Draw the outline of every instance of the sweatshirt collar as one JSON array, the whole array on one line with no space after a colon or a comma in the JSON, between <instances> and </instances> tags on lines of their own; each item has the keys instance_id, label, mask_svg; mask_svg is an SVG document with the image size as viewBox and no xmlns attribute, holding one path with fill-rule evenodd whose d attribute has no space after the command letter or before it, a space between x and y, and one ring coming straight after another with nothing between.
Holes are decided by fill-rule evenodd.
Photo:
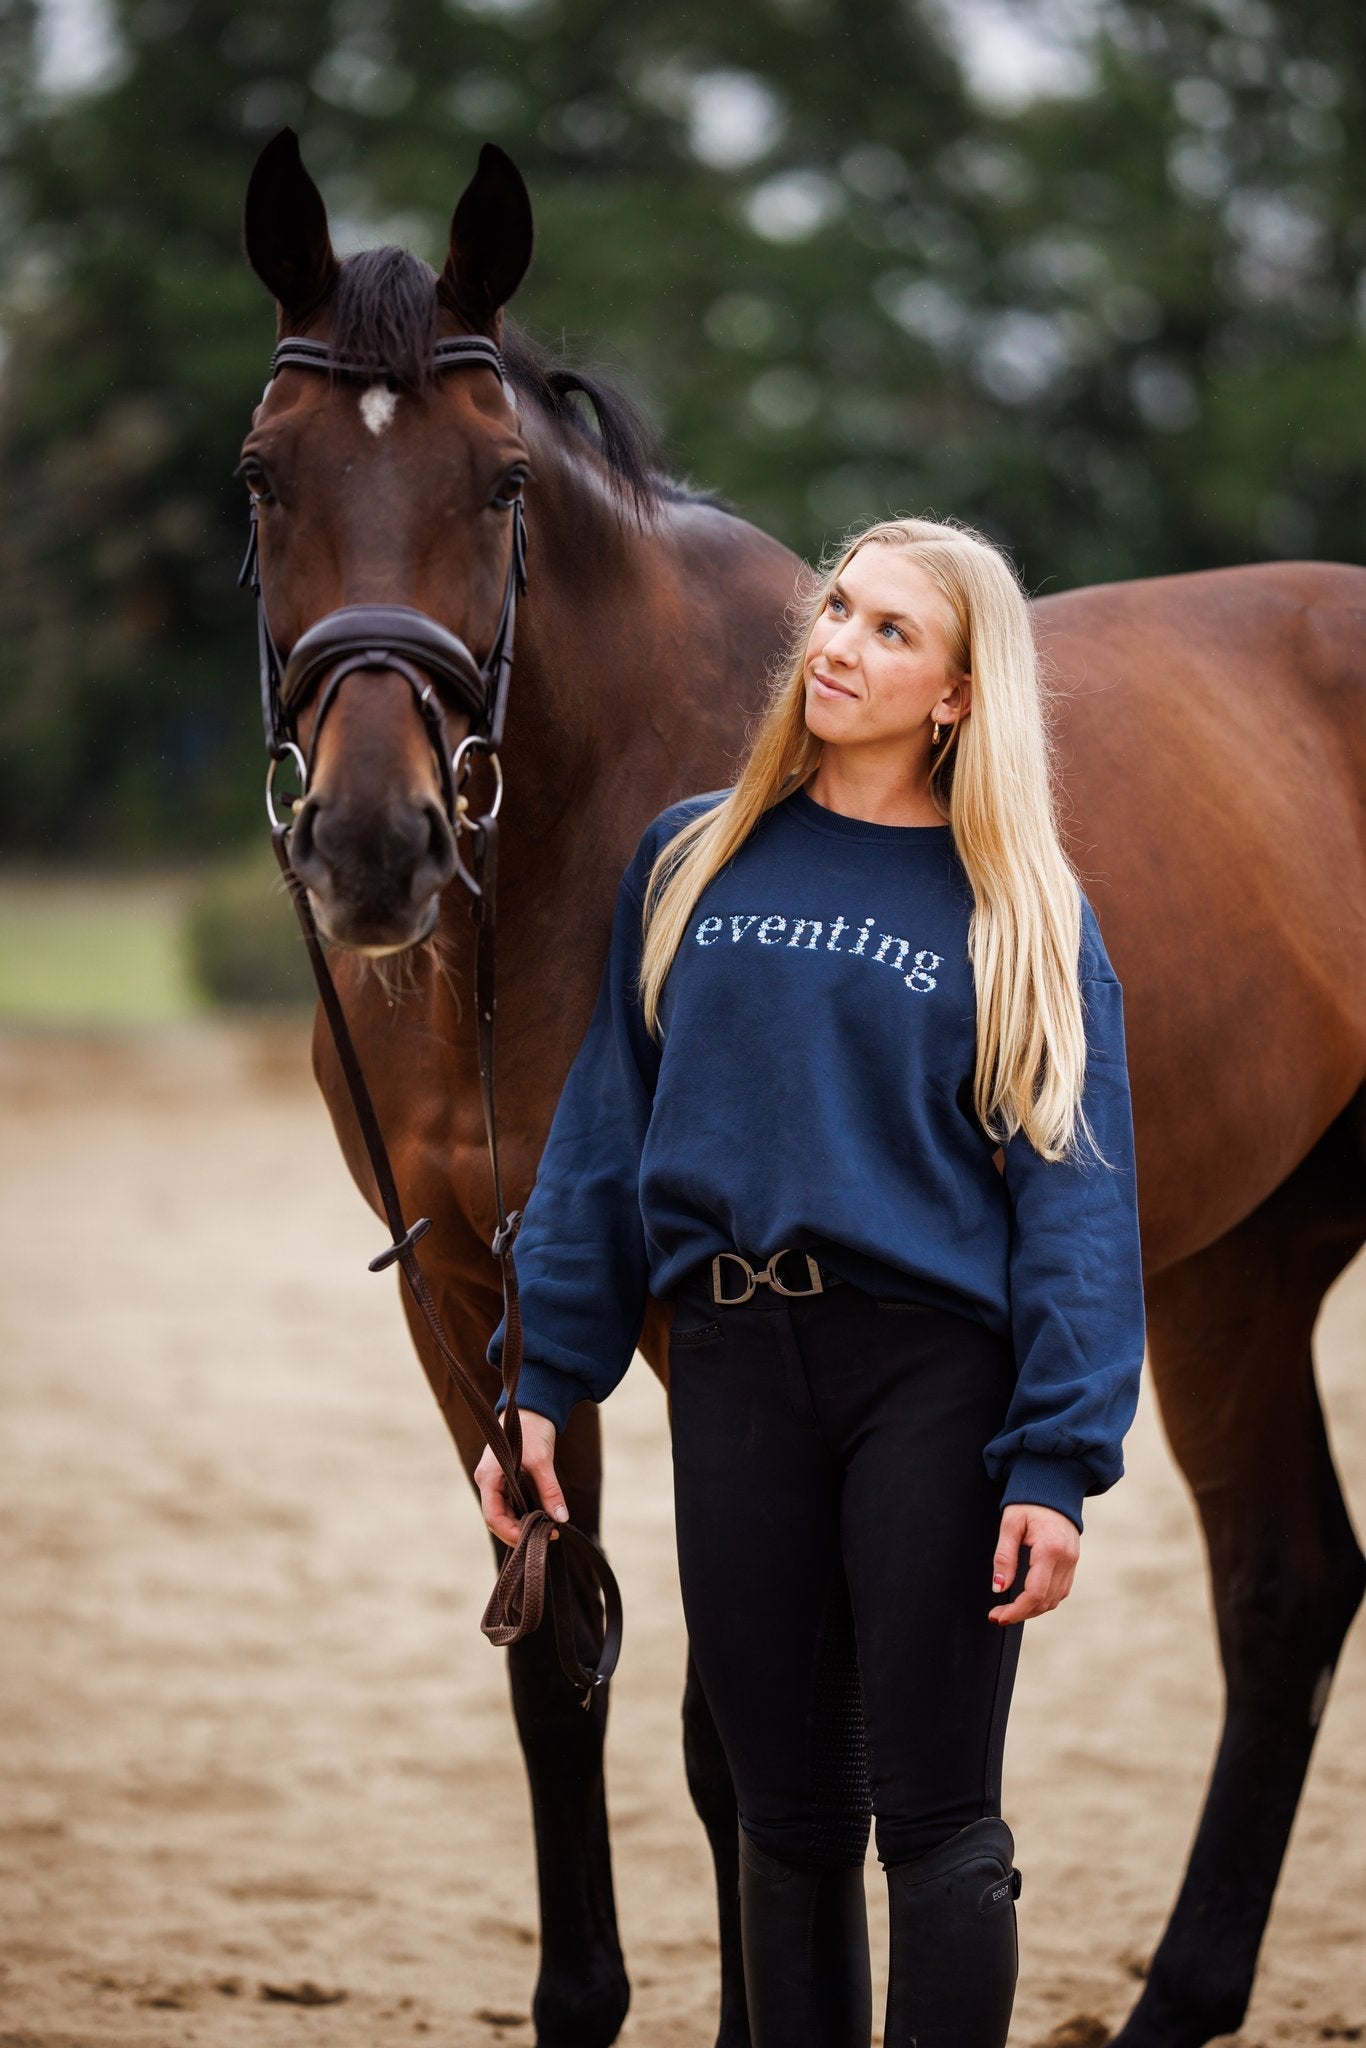
<instances>
[{"instance_id":1,"label":"sweatshirt collar","mask_svg":"<svg viewBox=\"0 0 1366 2048\"><path fill-rule=\"evenodd\" d=\"M940 846L951 834L951 827L947 822L934 826L889 825L852 818L834 811L811 798L804 789L799 789L775 807L808 829L835 837L902 845L917 842Z\"/></svg>"}]
</instances>

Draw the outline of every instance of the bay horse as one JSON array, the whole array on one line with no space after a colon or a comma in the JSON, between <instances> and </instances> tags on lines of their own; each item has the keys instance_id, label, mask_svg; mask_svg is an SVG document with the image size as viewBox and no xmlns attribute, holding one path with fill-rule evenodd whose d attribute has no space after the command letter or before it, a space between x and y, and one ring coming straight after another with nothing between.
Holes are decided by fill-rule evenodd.
<instances>
[{"instance_id":1,"label":"bay horse","mask_svg":"<svg viewBox=\"0 0 1366 2048\"><path fill-rule=\"evenodd\" d=\"M1115 2039L1126 2048L1189 2048L1238 2027L1329 1682L1366 1579L1317 1400L1310 1340L1321 1297L1366 1236L1366 864L1360 796L1366 760L1366 571L1296 564L1240 568L1076 591L1036 603L1038 637L1055 676L1065 835L1125 989L1153 1368L1167 1433L1204 1523L1227 1689L1225 1727L1184 1883L1138 2002ZM503 317L531 257L532 213L519 173L491 144L457 206L441 275L397 249L335 259L323 201L288 130L261 153L246 195L246 254L277 302L277 335L315 337L369 370L362 380L285 366L268 387L243 448L271 629L283 652L329 610L358 602L415 606L478 648L490 645L508 572L512 500L524 498L530 552L505 741L499 1009L502 1145L512 1201L525 1199L563 1078L591 1014L617 882L644 824L674 798L727 782L760 699L801 564L730 511L658 475L632 410L605 384L553 364ZM471 1019L473 934L431 744L406 678L372 669L335 695L293 833L293 860L326 935L409 1213L434 1219L423 1262L457 1352L479 1368L501 1306L489 1244L494 1222ZM542 1963L533 2006L538 2048L608 2048L629 2002L615 1919L602 1767L606 1697L581 1710L544 1629L510 1653L511 1697L531 1787L541 1907ZM720 2048L749 2041L739 1966L733 1792L692 1672L683 1697L687 1777L715 1857L721 1930ZM597 1532L600 1468L597 1412L577 1408L556 1456L576 1523ZM372 1205L376 1192L328 1038L318 1033L314 1065L348 1165ZM494 375L427 375L436 340L471 333L502 345L517 409ZM668 1311L651 1304L640 1348L663 1377ZM364 958L406 949L401 1002ZM448 1414L467 1472L482 1448L474 1428ZM418 1356L438 1384L427 1328L409 1313ZM297 737L311 751L311 707Z\"/></svg>"}]
</instances>

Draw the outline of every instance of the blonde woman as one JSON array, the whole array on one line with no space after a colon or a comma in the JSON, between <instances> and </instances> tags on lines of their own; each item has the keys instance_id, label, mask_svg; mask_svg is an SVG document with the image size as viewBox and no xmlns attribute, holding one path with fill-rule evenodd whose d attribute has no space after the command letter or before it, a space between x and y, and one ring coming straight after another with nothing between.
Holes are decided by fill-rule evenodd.
<instances>
[{"instance_id":1,"label":"blonde woman","mask_svg":"<svg viewBox=\"0 0 1366 2048\"><path fill-rule=\"evenodd\" d=\"M1114 1483L1136 1400L1145 1329L1120 989L1057 834L1036 658L1024 595L1004 556L967 529L908 519L875 524L848 543L817 589L734 788L674 806L650 826L623 881L599 1004L557 1110L519 1243L527 1361L521 1388L528 1469L548 1510L564 1518L553 1444L575 1402L605 1399L631 1359L648 1291L675 1302L671 1378L679 1565L692 1651L735 1781L740 1820L742 1945L754 2048L868 2048L872 2004L862 1874L870 1811L889 1887L891 1948L885 2048L1003 2048L1017 1979L1014 1842L999 1812L1004 1732L1023 1622L1066 1598L1078 1559L1083 1498ZM516 1540L494 1459L476 1473L490 1529Z\"/></svg>"}]
</instances>

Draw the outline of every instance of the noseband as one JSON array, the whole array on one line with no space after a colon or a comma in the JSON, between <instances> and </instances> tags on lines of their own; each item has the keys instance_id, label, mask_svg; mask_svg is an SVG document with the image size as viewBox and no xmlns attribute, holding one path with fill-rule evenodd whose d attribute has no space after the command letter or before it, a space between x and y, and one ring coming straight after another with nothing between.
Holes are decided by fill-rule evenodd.
<instances>
[{"instance_id":1,"label":"noseband","mask_svg":"<svg viewBox=\"0 0 1366 2048\"><path fill-rule=\"evenodd\" d=\"M392 1241L369 1265L376 1272L396 1263L433 1340L440 1368L422 1359L443 1413L451 1424L450 1395L464 1402L504 1471L509 1509L522 1520L519 1541L505 1559L481 1625L495 1645L518 1643L540 1625L548 1601L561 1668L587 1704L615 1667L621 1642L621 1600L611 1569L591 1538L571 1524L553 1525L523 1477L521 1427L516 1394L522 1359L522 1328L513 1248L522 1214L506 1209L499 1162L493 1079L497 822L504 782L499 757L512 664L517 599L526 590L524 510L519 494L500 617L489 653L480 664L462 639L422 611L394 604L341 606L310 626L283 660L268 626L260 572L257 498L252 498L249 542L238 581L253 592L257 615L262 710L268 758L266 802L274 849L295 908ZM321 728L346 678L360 672L397 672L411 689L438 764L446 816L456 836L456 868L470 895L477 936L475 985L480 1086L498 1224L491 1248L501 1268L505 1312L502 1421L450 1343L414 1248L432 1227L425 1217L407 1226L385 1142L303 883L293 868L288 845L294 816L306 795ZM320 341L288 337L271 356L271 378L284 366L373 381L383 378L382 368L341 357ZM486 337L466 336L439 340L431 358L433 369L489 368L499 376L509 403L516 408L500 350ZM576 1599L569 1554L601 1603L596 1659L584 1663L575 1632ZM474 752L487 753L496 780L488 810L475 816L463 792ZM303 781L284 818L277 814L273 782L282 761L292 761ZM471 730L452 756L446 731L443 696L468 715ZM307 760L297 738L300 712L320 692ZM461 834L472 843L469 866L459 857Z\"/></svg>"},{"instance_id":2,"label":"noseband","mask_svg":"<svg viewBox=\"0 0 1366 2048\"><path fill-rule=\"evenodd\" d=\"M305 631L286 658L282 657L268 623L260 572L257 498L251 498L249 539L238 582L253 593L257 616L262 715L268 760L266 808L273 829L280 826L274 795L275 776L282 761L292 761L303 781L295 804L306 794L323 725L347 677L360 671L400 674L411 690L437 762L445 814L458 839L467 817L460 798L474 752L490 755L496 772L495 815L503 784L498 764L512 667L517 600L526 590L526 527L520 494L513 504L513 536L498 623L488 655L481 664L460 637L420 610L400 605L351 605L329 612ZM285 367L309 369L334 377L380 382L385 374L380 367L338 355L324 342L292 337L280 342L271 358L270 379ZM434 371L491 368L498 376L509 404L517 409L501 352L486 336L460 336L437 341L431 358ZM444 724L447 700L467 715L471 732L452 753ZM305 707L322 690L306 759L298 740L298 722ZM473 890L476 878L456 855L463 880Z\"/></svg>"}]
</instances>

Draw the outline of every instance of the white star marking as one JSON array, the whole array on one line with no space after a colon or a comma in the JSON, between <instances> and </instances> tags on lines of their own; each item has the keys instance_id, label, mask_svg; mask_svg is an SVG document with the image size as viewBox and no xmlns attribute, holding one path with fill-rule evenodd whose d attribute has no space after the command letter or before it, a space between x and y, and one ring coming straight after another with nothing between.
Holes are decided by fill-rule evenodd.
<instances>
[{"instance_id":1,"label":"white star marking","mask_svg":"<svg viewBox=\"0 0 1366 2048\"><path fill-rule=\"evenodd\" d=\"M360 410L365 426L373 434L379 437L391 423L396 411L397 397L395 393L382 384L377 383L364 390L359 401Z\"/></svg>"}]
</instances>

